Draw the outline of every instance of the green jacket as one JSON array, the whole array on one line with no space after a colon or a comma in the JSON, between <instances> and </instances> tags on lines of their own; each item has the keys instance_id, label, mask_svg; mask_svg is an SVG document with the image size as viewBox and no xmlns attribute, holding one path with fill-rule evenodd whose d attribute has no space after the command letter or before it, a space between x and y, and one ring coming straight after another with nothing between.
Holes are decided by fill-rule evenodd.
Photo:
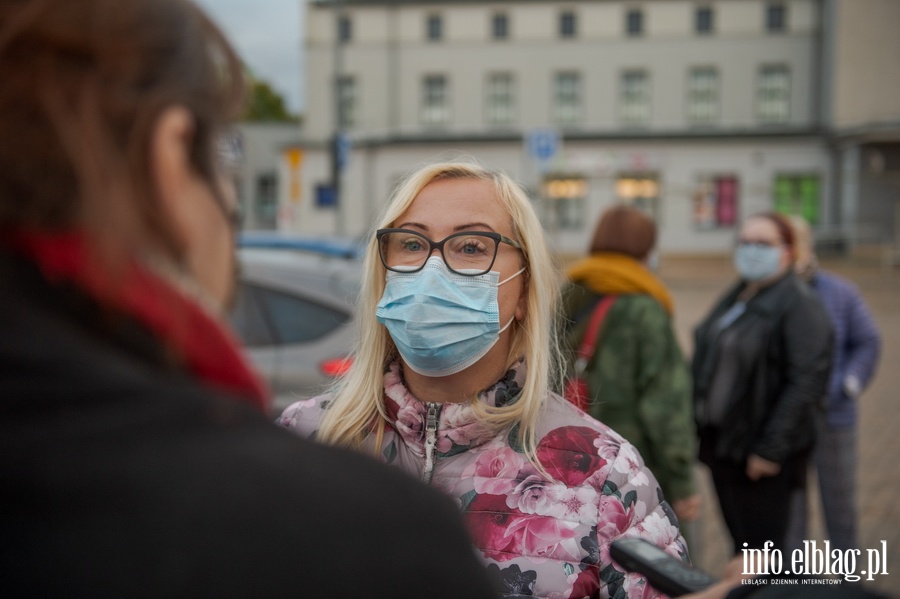
<instances>
[{"instance_id":1,"label":"green jacket","mask_svg":"<svg viewBox=\"0 0 900 599\"><path fill-rule=\"evenodd\" d=\"M655 299L647 295L619 295L607 314L599 335L600 339L595 354L585 373L592 399L589 409L591 415L612 428L636 446L658 480L667 499L673 501L695 494L693 467L696 456L691 377L674 332L670 317ZM564 292L564 307L567 318L563 337L571 372L577 350L593 308L600 296L580 284L570 283Z\"/></svg>"}]
</instances>

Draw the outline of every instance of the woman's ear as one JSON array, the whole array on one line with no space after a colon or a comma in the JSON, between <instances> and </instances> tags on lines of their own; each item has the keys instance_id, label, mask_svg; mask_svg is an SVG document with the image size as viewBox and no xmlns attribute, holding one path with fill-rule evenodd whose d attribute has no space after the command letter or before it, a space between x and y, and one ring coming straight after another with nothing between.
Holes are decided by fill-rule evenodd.
<instances>
[{"instance_id":1,"label":"woman's ear","mask_svg":"<svg viewBox=\"0 0 900 599\"><path fill-rule=\"evenodd\" d=\"M173 106L164 110L157 119L151 138L152 173L157 193L158 207L171 233L173 241L181 251L189 244L191 225L195 218L196 204L188 200L195 185L196 175L190 162L190 149L195 131L194 117L185 107Z\"/></svg>"}]
</instances>

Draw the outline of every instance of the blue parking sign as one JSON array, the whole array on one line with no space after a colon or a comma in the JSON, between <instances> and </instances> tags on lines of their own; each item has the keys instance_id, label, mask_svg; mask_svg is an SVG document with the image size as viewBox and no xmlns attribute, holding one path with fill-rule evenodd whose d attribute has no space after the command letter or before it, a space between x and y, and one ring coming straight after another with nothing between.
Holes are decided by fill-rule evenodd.
<instances>
[{"instance_id":1,"label":"blue parking sign","mask_svg":"<svg viewBox=\"0 0 900 599\"><path fill-rule=\"evenodd\" d=\"M556 130L550 129L536 129L529 132L527 136L527 146L528 154L534 158L541 161L547 161L557 153L559 145L559 134Z\"/></svg>"}]
</instances>

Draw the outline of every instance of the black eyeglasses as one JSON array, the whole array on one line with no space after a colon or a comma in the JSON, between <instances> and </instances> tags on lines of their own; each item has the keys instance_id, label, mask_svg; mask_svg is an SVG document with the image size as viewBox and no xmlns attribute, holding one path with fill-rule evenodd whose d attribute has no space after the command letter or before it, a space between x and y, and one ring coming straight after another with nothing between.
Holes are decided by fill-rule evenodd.
<instances>
[{"instance_id":1,"label":"black eyeglasses","mask_svg":"<svg viewBox=\"0 0 900 599\"><path fill-rule=\"evenodd\" d=\"M737 246L747 246L760 248L773 247L780 247L784 245L784 243L780 241L756 240L744 240L742 239L737 241Z\"/></svg>"},{"instance_id":2,"label":"black eyeglasses","mask_svg":"<svg viewBox=\"0 0 900 599\"><path fill-rule=\"evenodd\" d=\"M471 231L455 233L438 242L433 241L418 232L406 229L389 228L377 230L376 235L380 258L386 269L396 272L416 272L422 269L435 249L439 250L446 265L454 273L466 276L478 276L490 271L496 258L500 242L522 250L520 243L495 232Z\"/></svg>"}]
</instances>

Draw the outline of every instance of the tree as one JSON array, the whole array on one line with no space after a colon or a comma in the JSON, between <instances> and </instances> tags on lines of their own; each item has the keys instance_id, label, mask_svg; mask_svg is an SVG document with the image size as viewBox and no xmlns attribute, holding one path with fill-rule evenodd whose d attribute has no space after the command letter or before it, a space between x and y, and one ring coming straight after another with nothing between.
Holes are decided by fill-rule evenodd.
<instances>
[{"instance_id":1,"label":"tree","mask_svg":"<svg viewBox=\"0 0 900 599\"><path fill-rule=\"evenodd\" d=\"M264 122L268 121L277 122L296 122L300 120L298 116L289 112L286 107L283 97L271 87L269 83L255 77L248 69L247 73L249 82L248 91L248 96L243 120L248 121Z\"/></svg>"}]
</instances>

